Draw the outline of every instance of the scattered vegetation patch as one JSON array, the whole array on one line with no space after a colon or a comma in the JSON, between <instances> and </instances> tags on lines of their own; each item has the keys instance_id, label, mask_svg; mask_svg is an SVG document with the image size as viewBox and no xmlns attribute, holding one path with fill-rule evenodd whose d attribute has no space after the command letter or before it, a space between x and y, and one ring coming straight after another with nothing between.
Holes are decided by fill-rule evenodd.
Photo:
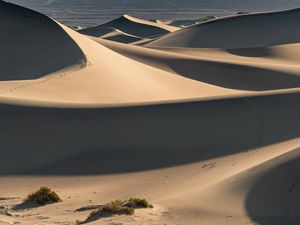
<instances>
[{"instance_id":1,"label":"scattered vegetation patch","mask_svg":"<svg viewBox=\"0 0 300 225\"><path fill-rule=\"evenodd\" d=\"M56 203L63 201L61 199L56 192L52 191L50 188L46 187L41 187L39 190L29 195L28 196L25 200L24 203L36 203L40 205L41 205Z\"/></svg>"},{"instance_id":2,"label":"scattered vegetation patch","mask_svg":"<svg viewBox=\"0 0 300 225\"><path fill-rule=\"evenodd\" d=\"M135 209L142 208L153 208L153 206L152 205L148 203L146 199L132 198L130 198L130 199L126 201L116 200L110 202L103 205L99 206L97 210L92 211L89 215L86 220L80 223L77 222L77 224L82 224L97 220L103 217L108 217L116 215L134 215L135 211Z\"/></svg>"}]
</instances>

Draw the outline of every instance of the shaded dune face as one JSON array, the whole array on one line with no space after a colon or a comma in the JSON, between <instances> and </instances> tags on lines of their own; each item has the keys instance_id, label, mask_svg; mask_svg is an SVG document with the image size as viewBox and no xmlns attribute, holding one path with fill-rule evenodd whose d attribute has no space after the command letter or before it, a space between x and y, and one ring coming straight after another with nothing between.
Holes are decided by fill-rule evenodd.
<instances>
[{"instance_id":1,"label":"shaded dune face","mask_svg":"<svg viewBox=\"0 0 300 225\"><path fill-rule=\"evenodd\" d=\"M246 200L246 207L250 217L256 222L261 225L278 224L299 225L300 221L299 215L300 211L300 204L299 200L300 194L300 174L299 176L300 168L300 149L296 149L291 152L285 154L279 157L275 158L264 164L253 169L254 173L253 175L256 176L256 182L253 183Z\"/></svg>"},{"instance_id":2,"label":"shaded dune face","mask_svg":"<svg viewBox=\"0 0 300 225\"><path fill-rule=\"evenodd\" d=\"M298 137L300 133L298 126L299 121L300 106L294 103L300 100L300 94L275 95L189 103L136 107L97 109L51 109L2 106L0 112L0 122L5 129L0 130L0 134L2 138L2 149L6 151L6 158L0 158L0 174L8 174L13 173L70 175L89 174L106 174L139 171L169 167L190 163L231 154L276 143ZM31 146L23 150L21 146ZM83 168L77 165L85 165Z\"/></svg>"},{"instance_id":3,"label":"shaded dune face","mask_svg":"<svg viewBox=\"0 0 300 225\"><path fill-rule=\"evenodd\" d=\"M284 44L297 43L300 41L300 34L299 30L300 24L300 9L293 9L295 10L257 14L243 15L219 19L186 28L181 30L167 35L147 45L152 46L186 47L192 48L222 48L227 49L244 48L265 47Z\"/></svg>"},{"instance_id":4,"label":"shaded dune face","mask_svg":"<svg viewBox=\"0 0 300 225\"><path fill-rule=\"evenodd\" d=\"M40 77L64 68L72 66L80 63L84 64L86 60L82 51L68 34L56 23L47 17L43 15L28 9L0 1L0 57L1 67L0 80L19 80L32 79Z\"/></svg>"},{"instance_id":5,"label":"shaded dune face","mask_svg":"<svg viewBox=\"0 0 300 225\"><path fill-rule=\"evenodd\" d=\"M95 37L100 37L104 35L108 34L115 31L115 29L110 27L101 27L97 26L95 27L94 27L78 30L78 32L83 34Z\"/></svg>"},{"instance_id":6,"label":"shaded dune face","mask_svg":"<svg viewBox=\"0 0 300 225\"><path fill-rule=\"evenodd\" d=\"M138 37L145 38L155 37L167 34L170 32L166 30L158 27L157 27L146 24L139 23L131 20L126 17L127 16L122 16L122 17L102 25L85 29L79 31L80 33L92 36L101 36L102 33L103 35L103 28L112 28L117 29L121 31Z\"/></svg>"}]
</instances>

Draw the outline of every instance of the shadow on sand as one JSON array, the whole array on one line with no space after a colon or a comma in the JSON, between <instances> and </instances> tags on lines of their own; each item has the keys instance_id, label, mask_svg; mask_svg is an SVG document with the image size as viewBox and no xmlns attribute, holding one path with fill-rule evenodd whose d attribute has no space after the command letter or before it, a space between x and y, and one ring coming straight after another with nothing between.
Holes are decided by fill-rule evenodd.
<instances>
[{"instance_id":1,"label":"shadow on sand","mask_svg":"<svg viewBox=\"0 0 300 225\"><path fill-rule=\"evenodd\" d=\"M282 156L276 158L264 164L263 168L265 172L262 174L258 174L259 178L251 189L251 191L247 197L246 206L248 213L252 220L261 225L296 225L300 224L300 200L299 202L300 194L300 148Z\"/></svg>"},{"instance_id":2,"label":"shadow on sand","mask_svg":"<svg viewBox=\"0 0 300 225\"><path fill-rule=\"evenodd\" d=\"M227 52L232 54L235 55L247 57L266 57L274 55L274 53L270 47L258 47L256 48L246 48L234 49L230 49L226 50Z\"/></svg>"},{"instance_id":3,"label":"shadow on sand","mask_svg":"<svg viewBox=\"0 0 300 225\"><path fill-rule=\"evenodd\" d=\"M68 109L36 108L13 106L0 106L0 122L2 127L0 131L1 143L0 174L5 175L11 174L76 175L122 173L155 169L180 165L235 153L294 138L300 136L300 104L300 93L290 93L264 96L195 102L133 107L93 109Z\"/></svg>"},{"instance_id":4,"label":"shadow on sand","mask_svg":"<svg viewBox=\"0 0 300 225\"><path fill-rule=\"evenodd\" d=\"M199 81L218 86L227 88L243 90L256 91L261 91L292 88L300 87L300 77L286 72L279 71L268 69L259 68L243 65L232 64L228 63L214 62L194 60L174 60L171 62L170 60L170 68L180 75Z\"/></svg>"},{"instance_id":5,"label":"shadow on sand","mask_svg":"<svg viewBox=\"0 0 300 225\"><path fill-rule=\"evenodd\" d=\"M12 210L16 211L20 211L32 209L45 206L46 205L42 205L35 203L22 202L22 203L16 205L12 207Z\"/></svg>"}]
</instances>

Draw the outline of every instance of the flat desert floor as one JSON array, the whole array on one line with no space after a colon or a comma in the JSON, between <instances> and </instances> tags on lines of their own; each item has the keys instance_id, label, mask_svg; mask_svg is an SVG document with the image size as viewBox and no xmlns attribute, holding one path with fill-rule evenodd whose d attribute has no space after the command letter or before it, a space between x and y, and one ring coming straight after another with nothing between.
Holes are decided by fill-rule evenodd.
<instances>
[{"instance_id":1,"label":"flat desert floor","mask_svg":"<svg viewBox=\"0 0 300 225\"><path fill-rule=\"evenodd\" d=\"M69 225L84 221L92 210L80 211L75 209L103 204L117 199L124 200L132 197L145 198L155 207L147 209L137 209L134 215L120 215L99 218L86 224L127 225L279 225L300 225L300 219L300 48L300 9L283 11L235 15L218 18L184 28L144 20L125 15L105 24L76 31L40 13L0 0L0 224L49 225L59 224ZM51 187L61 197L62 202L42 206L21 204L28 195L43 186Z\"/></svg>"}]
</instances>

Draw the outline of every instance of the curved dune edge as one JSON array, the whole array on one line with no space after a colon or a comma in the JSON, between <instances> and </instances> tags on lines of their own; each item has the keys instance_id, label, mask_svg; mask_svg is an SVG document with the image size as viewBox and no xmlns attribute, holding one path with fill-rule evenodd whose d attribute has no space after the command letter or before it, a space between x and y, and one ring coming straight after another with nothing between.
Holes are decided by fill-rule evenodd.
<instances>
[{"instance_id":1,"label":"curved dune edge","mask_svg":"<svg viewBox=\"0 0 300 225\"><path fill-rule=\"evenodd\" d=\"M228 49L243 48L266 47L277 45L297 43L300 41L300 34L297 29L300 24L300 9L295 9L291 10L274 12L247 14L232 16L211 20L207 22L185 28L162 37L146 45L148 46L155 47L176 47L199 48L223 48Z\"/></svg>"}]
</instances>

